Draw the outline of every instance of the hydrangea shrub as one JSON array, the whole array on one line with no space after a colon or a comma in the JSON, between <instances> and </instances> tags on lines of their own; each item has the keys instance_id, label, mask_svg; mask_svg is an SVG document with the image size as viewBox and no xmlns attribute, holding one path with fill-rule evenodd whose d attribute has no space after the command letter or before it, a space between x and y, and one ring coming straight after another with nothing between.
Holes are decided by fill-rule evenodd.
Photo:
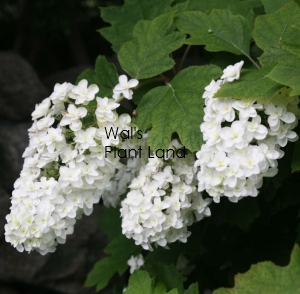
<instances>
[{"instance_id":1,"label":"hydrangea shrub","mask_svg":"<svg viewBox=\"0 0 300 294\"><path fill-rule=\"evenodd\" d=\"M114 293L194 294L219 288L215 293L268 293L269 289L286 289L284 293L299 293L299 284L288 279L300 272L299 247L293 244L299 242L300 225L297 219L300 203L299 191L300 145L298 140L300 57L300 9L298 0L229 0L225 1L183 0L154 1L140 0L126 0L123 6L101 8L101 17L110 25L99 31L112 45L122 69L126 74L118 74L115 67L100 55L96 61L95 70L87 69L79 76L76 86L69 83L55 84L53 93L36 106L32 113L33 126L28 130L30 142L24 153L24 167L14 185L10 213L6 216L5 239L20 252L35 250L42 254L53 253L58 245L67 242L67 235L72 234L77 220L92 213L94 205L100 202L102 209L99 226L108 236L110 242L105 250L107 257L97 262L86 279L86 286L95 286L98 291L104 289L116 273L130 279L121 279L114 287ZM292 255L290 265L280 268L272 262L253 263L269 260L282 266L287 264ZM260 286L256 278L261 275L266 282ZM275 282L267 277L273 274L278 276ZM196 62L195 52L201 56L201 62ZM271 247L274 252L280 251L279 255L269 253ZM246 274L233 276L249 270Z\"/></svg>"}]
</instances>

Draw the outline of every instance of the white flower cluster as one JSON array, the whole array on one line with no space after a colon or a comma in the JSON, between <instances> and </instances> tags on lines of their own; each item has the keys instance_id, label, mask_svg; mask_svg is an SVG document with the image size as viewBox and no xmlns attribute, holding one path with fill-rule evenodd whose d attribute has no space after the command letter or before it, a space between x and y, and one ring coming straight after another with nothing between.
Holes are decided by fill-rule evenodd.
<instances>
[{"instance_id":1,"label":"white flower cluster","mask_svg":"<svg viewBox=\"0 0 300 294\"><path fill-rule=\"evenodd\" d=\"M104 205L108 207L111 206L116 208L120 201L120 197L127 192L128 186L133 179L138 176L141 167L146 164L147 160L146 155L144 151L147 147L147 141L146 139L149 134L145 133L142 139L133 138L128 140L125 140L120 148L127 149L132 149L137 150L140 146L141 150L141 157L134 157L127 159L126 164L120 166L115 175L111 180L111 188L103 193L102 197Z\"/></svg>"},{"instance_id":2,"label":"white flower cluster","mask_svg":"<svg viewBox=\"0 0 300 294\"><path fill-rule=\"evenodd\" d=\"M206 216L210 216L210 210L208 206L212 200L203 198L197 190L195 184L196 175L194 166L194 155L188 154L183 158L170 158L167 160L160 159L154 156L148 160L147 164L141 168L138 176L132 180L130 186L131 190L121 204L122 230L124 235L135 240L136 245L140 245L147 250L152 250L151 242L164 247L169 243L177 241L186 242L190 233L187 229L195 220L199 221ZM172 141L170 148L179 148L180 144L178 142Z\"/></svg>"},{"instance_id":3,"label":"white flower cluster","mask_svg":"<svg viewBox=\"0 0 300 294\"><path fill-rule=\"evenodd\" d=\"M6 216L5 235L6 241L9 242L21 252L25 250L29 252L35 249L42 254L55 251L57 243L65 243L67 234L72 234L76 220L80 218L82 214L90 215L93 209L93 204L99 202L101 195L107 191L113 189L111 179L118 169L124 169L118 158L114 158L112 153L105 156L105 146L109 145L118 147L123 144L120 135L121 131L131 129L131 117L126 114L118 115L115 110L119 105L113 99L94 97L99 90L96 85L88 85L87 80L81 80L77 86L68 83L56 84L53 93L40 104L36 106L35 110L32 114L33 124L29 131L30 142L23 155L24 165L19 178L15 181L12 197L11 213ZM112 128L117 135L108 138L104 127ZM129 89L125 88L124 97L128 93ZM118 90L122 95L122 88L118 86ZM130 83L138 84L137 79Z\"/></svg>"},{"instance_id":4,"label":"white flower cluster","mask_svg":"<svg viewBox=\"0 0 300 294\"><path fill-rule=\"evenodd\" d=\"M284 147L288 141L296 141L298 137L293 130L298 122L296 117L299 113L298 105L299 97L288 97L284 90L268 103L262 104L254 100L236 100L229 98L224 99L213 98L222 84L239 79L242 61L225 69L220 80L211 82L205 89L203 96L205 98L204 121L200 127L205 143L197 154L196 167L200 167L198 174L198 191L206 190L215 202L219 202L221 196L227 196L231 202L236 202L246 196L258 196L258 190L262 185L263 177L273 177L277 172L277 160L285 154L279 147ZM287 99L277 99L285 95ZM282 103L277 104L276 100ZM283 105L282 101L287 101Z\"/></svg>"}]
</instances>

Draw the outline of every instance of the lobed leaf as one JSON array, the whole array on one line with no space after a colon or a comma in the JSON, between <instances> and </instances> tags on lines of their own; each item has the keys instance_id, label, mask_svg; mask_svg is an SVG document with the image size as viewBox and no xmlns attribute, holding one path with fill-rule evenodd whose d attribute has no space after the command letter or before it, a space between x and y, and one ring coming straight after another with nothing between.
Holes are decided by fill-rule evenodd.
<instances>
[{"instance_id":1,"label":"lobed leaf","mask_svg":"<svg viewBox=\"0 0 300 294\"><path fill-rule=\"evenodd\" d=\"M172 68L175 63L173 59L169 57L169 54L182 46L185 40L185 34L178 32L174 32L173 23L173 14L167 14L158 17L151 21L139 21L134 29L133 35L134 39L131 41L124 44L120 51L118 56L121 66L129 75L138 79L143 79L155 76Z\"/></svg>"},{"instance_id":2,"label":"lobed leaf","mask_svg":"<svg viewBox=\"0 0 300 294\"><path fill-rule=\"evenodd\" d=\"M144 131L152 126L152 129L148 138L148 142L154 151L160 148L168 148L170 143L172 134L177 132L183 145L188 149L192 151L200 150L203 140L200 132L199 127L203 119L203 100L202 96L204 87L209 84L211 80L220 76L222 72L218 67L212 65L203 67L196 66L190 67L181 71L170 83L165 86L156 87L148 92L142 99L137 109L137 118L136 123L140 129Z\"/></svg>"},{"instance_id":3,"label":"lobed leaf","mask_svg":"<svg viewBox=\"0 0 300 294\"><path fill-rule=\"evenodd\" d=\"M112 25L101 29L99 31L112 45L113 51L118 52L123 44L133 39L133 30L135 25L141 20L152 20L159 16L171 12L177 13L187 10L187 2L182 3L175 5L173 5L174 0L150 0L152 1L144 0L126 0L123 6L117 6L101 7L101 16L103 20Z\"/></svg>"},{"instance_id":4,"label":"lobed leaf","mask_svg":"<svg viewBox=\"0 0 300 294\"><path fill-rule=\"evenodd\" d=\"M258 16L256 19L253 33L253 37L258 47L264 50L270 47L276 48L280 49L285 42L292 40L298 37L300 35L294 29L294 25L299 26L300 20L300 8L295 2L291 2L278 9L275 14L270 14Z\"/></svg>"},{"instance_id":5,"label":"lobed leaf","mask_svg":"<svg viewBox=\"0 0 300 294\"><path fill-rule=\"evenodd\" d=\"M118 82L118 75L115 67L112 63L108 63L105 56L99 56L96 60L95 67L95 71L88 69L82 72L77 79L77 84L81 79L86 79L89 84L94 84L98 85L99 89L97 96L102 97L112 97L113 93L113 88Z\"/></svg>"},{"instance_id":6,"label":"lobed leaf","mask_svg":"<svg viewBox=\"0 0 300 294\"><path fill-rule=\"evenodd\" d=\"M242 54L249 57L250 40L251 36L247 19L240 15L234 15L228 10L222 10L214 9L209 16L204 13L199 11L187 12L183 13L177 17L175 22L178 29L184 33L191 35L191 37L185 41L186 43L192 45L206 45L205 49L212 52L225 51L240 55Z\"/></svg>"}]
</instances>

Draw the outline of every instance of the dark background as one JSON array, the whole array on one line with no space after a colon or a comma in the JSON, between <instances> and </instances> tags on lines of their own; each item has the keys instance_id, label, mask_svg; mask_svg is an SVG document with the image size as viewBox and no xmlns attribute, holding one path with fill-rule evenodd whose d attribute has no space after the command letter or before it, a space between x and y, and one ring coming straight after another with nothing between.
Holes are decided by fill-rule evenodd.
<instances>
[{"instance_id":1,"label":"dark background","mask_svg":"<svg viewBox=\"0 0 300 294\"><path fill-rule=\"evenodd\" d=\"M22 154L28 143L28 134L27 130L31 124L31 113L34 109L34 105L50 95L55 83L69 82L75 83L76 78L85 68L92 68L98 55L106 55L109 60L116 60L108 42L104 40L96 30L106 25L100 18L98 6L117 5L121 4L122 0L45 0L0 0L0 290L0 294L59 293L95 293L94 289L87 289L82 286L87 274L91 269L94 263L103 256L102 250L106 242L105 238L97 228L97 223L99 215L99 207L95 207L94 213L89 217L85 217L75 225L75 234L69 236L66 244L58 247L55 253L42 256L35 252L29 253L20 253L9 244L5 242L4 233L5 216L9 213L10 199L14 181L17 179L23 163ZM100 293L112 293L108 290Z\"/></svg>"}]
</instances>

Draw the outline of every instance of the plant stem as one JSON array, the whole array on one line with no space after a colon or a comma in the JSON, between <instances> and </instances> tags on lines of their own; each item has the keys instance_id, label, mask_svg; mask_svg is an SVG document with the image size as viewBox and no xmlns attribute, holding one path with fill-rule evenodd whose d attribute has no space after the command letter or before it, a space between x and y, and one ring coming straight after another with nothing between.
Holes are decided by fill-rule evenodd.
<instances>
[{"instance_id":1,"label":"plant stem","mask_svg":"<svg viewBox=\"0 0 300 294\"><path fill-rule=\"evenodd\" d=\"M254 65L256 67L259 69L260 69L260 66L252 59L250 55L246 55L249 59Z\"/></svg>"},{"instance_id":2,"label":"plant stem","mask_svg":"<svg viewBox=\"0 0 300 294\"><path fill-rule=\"evenodd\" d=\"M178 73L182 68L183 66L187 55L191 47L191 45L188 45L183 55L178 68Z\"/></svg>"}]
</instances>

